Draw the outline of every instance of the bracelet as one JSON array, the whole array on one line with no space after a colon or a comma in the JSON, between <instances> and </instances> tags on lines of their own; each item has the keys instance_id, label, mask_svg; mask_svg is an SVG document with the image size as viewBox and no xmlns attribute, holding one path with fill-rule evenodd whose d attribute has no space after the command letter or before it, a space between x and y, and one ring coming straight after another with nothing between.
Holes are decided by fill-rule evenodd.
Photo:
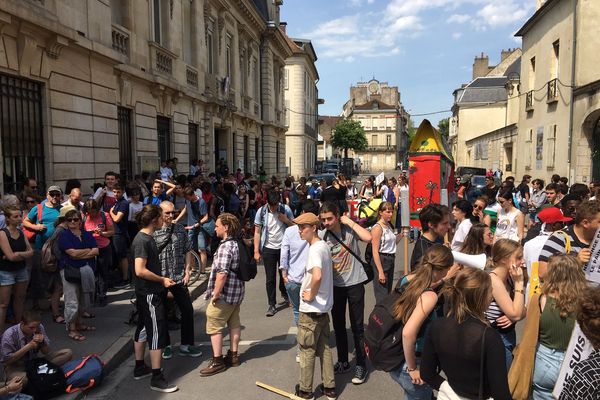
<instances>
[{"instance_id":1,"label":"bracelet","mask_svg":"<svg viewBox=\"0 0 600 400\"><path fill-rule=\"evenodd\" d=\"M519 293L524 294L524 289L514 289L515 294L516 293Z\"/></svg>"},{"instance_id":2,"label":"bracelet","mask_svg":"<svg viewBox=\"0 0 600 400\"><path fill-rule=\"evenodd\" d=\"M413 372L417 370L418 370L418 366L414 368L408 368L407 366L407 372Z\"/></svg>"}]
</instances>

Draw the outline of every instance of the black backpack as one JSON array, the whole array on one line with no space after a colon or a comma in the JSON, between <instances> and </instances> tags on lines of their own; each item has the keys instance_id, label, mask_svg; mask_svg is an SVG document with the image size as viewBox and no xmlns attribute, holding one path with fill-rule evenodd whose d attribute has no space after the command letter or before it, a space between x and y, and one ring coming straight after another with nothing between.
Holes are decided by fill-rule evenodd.
<instances>
[{"instance_id":1,"label":"black backpack","mask_svg":"<svg viewBox=\"0 0 600 400\"><path fill-rule=\"evenodd\" d=\"M364 344L365 352L371 363L376 370L382 370L388 372L402 365L405 360L402 342L402 332L404 325L401 321L397 321L393 316L393 308L396 301L402 293L394 289L380 304L376 305L369 316L368 323L365 329L364 336Z\"/></svg>"},{"instance_id":2,"label":"black backpack","mask_svg":"<svg viewBox=\"0 0 600 400\"><path fill-rule=\"evenodd\" d=\"M27 386L24 391L32 396L37 400L43 400L52 398L66 393L66 380L63 370L57 365L50 362L43 358L36 358L26 362L26 372L28 380Z\"/></svg>"},{"instance_id":3,"label":"black backpack","mask_svg":"<svg viewBox=\"0 0 600 400\"><path fill-rule=\"evenodd\" d=\"M230 240L237 243L239 252L239 261L238 268L235 272L238 278L242 281L247 282L255 278L257 274L257 264L253 256L253 252L247 244L241 238L235 239L231 238L226 241Z\"/></svg>"}]
</instances>

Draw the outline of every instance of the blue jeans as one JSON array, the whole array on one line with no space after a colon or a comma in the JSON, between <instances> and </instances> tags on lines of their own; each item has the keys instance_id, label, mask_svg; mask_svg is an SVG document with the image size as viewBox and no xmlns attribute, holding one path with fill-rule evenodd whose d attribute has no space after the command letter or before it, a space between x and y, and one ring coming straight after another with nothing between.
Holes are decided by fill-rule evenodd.
<instances>
[{"instance_id":1,"label":"blue jeans","mask_svg":"<svg viewBox=\"0 0 600 400\"><path fill-rule=\"evenodd\" d=\"M538 344L535 361L535 364L533 376L533 390L532 395L534 400L553 400L554 398L552 392L556 383L564 356L566 352L557 350L551 349L541 344Z\"/></svg>"},{"instance_id":2,"label":"blue jeans","mask_svg":"<svg viewBox=\"0 0 600 400\"><path fill-rule=\"evenodd\" d=\"M505 356L507 371L509 370L513 360L513 355L512 353L516 345L516 332L513 328L511 331L504 333L499 332L501 338L504 345L505 352Z\"/></svg>"},{"instance_id":3,"label":"blue jeans","mask_svg":"<svg viewBox=\"0 0 600 400\"><path fill-rule=\"evenodd\" d=\"M393 380L395 381L402 387L406 394L405 400L430 400L432 395L432 388L428 384L418 385L413 384L412 380L408 372L406 362L401 367L391 371L389 373ZM420 360L416 363L419 364Z\"/></svg>"},{"instance_id":4,"label":"blue jeans","mask_svg":"<svg viewBox=\"0 0 600 400\"><path fill-rule=\"evenodd\" d=\"M287 292L289 300L292 306L294 318L294 321L297 326L298 323L299 315L300 293L301 285L294 282L289 281L285 284L285 288Z\"/></svg>"}]
</instances>

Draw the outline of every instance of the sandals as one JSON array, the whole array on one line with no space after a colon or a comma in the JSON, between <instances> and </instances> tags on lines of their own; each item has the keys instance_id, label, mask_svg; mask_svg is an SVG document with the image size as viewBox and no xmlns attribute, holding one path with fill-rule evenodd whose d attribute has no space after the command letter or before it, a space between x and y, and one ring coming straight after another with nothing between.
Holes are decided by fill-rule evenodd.
<instances>
[{"instance_id":1,"label":"sandals","mask_svg":"<svg viewBox=\"0 0 600 400\"><path fill-rule=\"evenodd\" d=\"M71 339L78 342L81 342L86 340L86 337L78 332L76 331L69 331L68 336Z\"/></svg>"},{"instance_id":2,"label":"sandals","mask_svg":"<svg viewBox=\"0 0 600 400\"><path fill-rule=\"evenodd\" d=\"M91 331L96 331L96 327L95 326L81 325L77 327L77 330L86 331L90 332Z\"/></svg>"},{"instance_id":3,"label":"sandals","mask_svg":"<svg viewBox=\"0 0 600 400\"><path fill-rule=\"evenodd\" d=\"M59 324L66 324L66 321L62 315L53 315L53 322Z\"/></svg>"},{"instance_id":4,"label":"sandals","mask_svg":"<svg viewBox=\"0 0 600 400\"><path fill-rule=\"evenodd\" d=\"M81 314L81 317L87 319L91 319L96 317L95 314L89 313L90 312L85 312Z\"/></svg>"}]
</instances>

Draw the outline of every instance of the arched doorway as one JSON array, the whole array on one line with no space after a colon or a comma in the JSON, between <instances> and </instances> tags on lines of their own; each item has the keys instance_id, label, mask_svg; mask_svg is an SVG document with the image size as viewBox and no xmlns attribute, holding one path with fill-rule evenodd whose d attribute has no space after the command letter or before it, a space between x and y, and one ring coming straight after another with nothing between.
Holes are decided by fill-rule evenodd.
<instances>
[{"instance_id":1,"label":"arched doorway","mask_svg":"<svg viewBox=\"0 0 600 400\"><path fill-rule=\"evenodd\" d=\"M593 129L591 133L591 140L592 164L592 181L596 182L600 181L600 118L598 118L594 124Z\"/></svg>"}]
</instances>

